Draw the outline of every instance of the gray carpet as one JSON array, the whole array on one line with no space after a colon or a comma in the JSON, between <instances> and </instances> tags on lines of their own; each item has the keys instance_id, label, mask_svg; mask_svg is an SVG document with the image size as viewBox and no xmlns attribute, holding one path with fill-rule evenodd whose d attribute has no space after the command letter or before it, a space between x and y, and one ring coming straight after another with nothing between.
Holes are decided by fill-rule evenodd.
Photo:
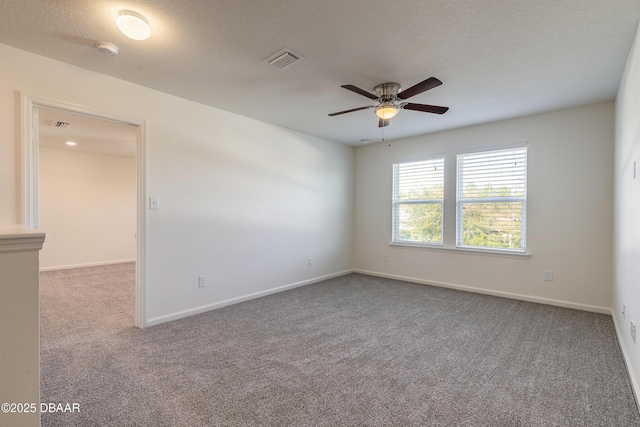
<instances>
[{"instance_id":1,"label":"gray carpet","mask_svg":"<svg viewBox=\"0 0 640 427\"><path fill-rule=\"evenodd\" d=\"M41 369L43 402L81 403L81 413L42 414L42 426L513 426L640 426L640 418L609 316L360 275L349 275L143 330L133 328L133 264L41 273Z\"/></svg>"}]
</instances>

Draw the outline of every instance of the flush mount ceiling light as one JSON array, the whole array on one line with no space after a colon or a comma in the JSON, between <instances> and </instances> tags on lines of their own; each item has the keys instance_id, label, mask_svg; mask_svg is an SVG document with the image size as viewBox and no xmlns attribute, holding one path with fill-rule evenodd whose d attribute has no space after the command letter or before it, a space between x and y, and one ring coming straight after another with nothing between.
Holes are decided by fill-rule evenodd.
<instances>
[{"instance_id":1,"label":"flush mount ceiling light","mask_svg":"<svg viewBox=\"0 0 640 427\"><path fill-rule=\"evenodd\" d=\"M70 141L66 141L65 144L69 146L76 146L77 144L76 142Z\"/></svg>"},{"instance_id":2,"label":"flush mount ceiling light","mask_svg":"<svg viewBox=\"0 0 640 427\"><path fill-rule=\"evenodd\" d=\"M121 11L116 21L116 23L121 32L128 37L135 40L145 40L150 36L151 30L146 19L141 15L131 11Z\"/></svg>"}]
</instances>

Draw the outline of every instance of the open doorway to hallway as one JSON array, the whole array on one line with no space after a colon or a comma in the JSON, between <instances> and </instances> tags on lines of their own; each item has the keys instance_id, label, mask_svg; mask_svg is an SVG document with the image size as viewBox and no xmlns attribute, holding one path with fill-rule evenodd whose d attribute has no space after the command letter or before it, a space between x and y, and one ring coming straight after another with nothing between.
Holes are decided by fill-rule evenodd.
<instances>
[{"instance_id":1,"label":"open doorway to hallway","mask_svg":"<svg viewBox=\"0 0 640 427\"><path fill-rule=\"evenodd\" d=\"M94 152L89 154L103 155L109 154L113 157L122 157L135 160L136 209L135 211L136 225L133 237L136 249L135 256L135 287L133 300L134 308L134 323L136 327L142 328L146 327L146 238L147 234L146 193L146 161L147 125L145 121L102 111L98 111L80 105L34 97L21 93L20 98L21 117L20 122L21 135L20 139L21 165L20 171L21 203L20 217L23 225L51 233L40 226L40 169L39 164L40 138L46 139L45 135L40 135L40 129L75 130L80 134L76 137L84 137L85 143L79 147L77 140L75 147L65 144L70 140L61 132L55 133L52 142L56 148L81 148L76 153L92 145ZM103 136L116 126L126 130L129 138L125 144L127 148L121 146L118 153L118 138L90 138L91 130L80 132L84 128L80 124L84 119L91 120L92 125L87 127L94 130L94 137L96 127L103 126ZM106 261L82 261L81 264L109 265L109 261L120 261L129 259L117 256ZM91 239L97 240L97 232L103 228L103 223L92 228L85 240ZM50 120L46 115L49 109L58 115ZM80 266L72 263L57 265ZM40 120L41 111L46 117ZM134 145L130 142L135 134ZM71 121L64 119L68 116Z\"/></svg>"},{"instance_id":2,"label":"open doorway to hallway","mask_svg":"<svg viewBox=\"0 0 640 427\"><path fill-rule=\"evenodd\" d=\"M99 325L110 324L115 327L132 327L135 323L135 265L137 250L137 169L136 162L137 126L51 108L41 107L33 110L38 125L38 208L39 228L48 233L47 244L40 253L43 328L50 323L50 319L58 319L58 328L66 324L65 319L76 317L67 327L75 330L77 325ZM68 305L87 308L86 313L70 313L64 308Z\"/></svg>"}]
</instances>

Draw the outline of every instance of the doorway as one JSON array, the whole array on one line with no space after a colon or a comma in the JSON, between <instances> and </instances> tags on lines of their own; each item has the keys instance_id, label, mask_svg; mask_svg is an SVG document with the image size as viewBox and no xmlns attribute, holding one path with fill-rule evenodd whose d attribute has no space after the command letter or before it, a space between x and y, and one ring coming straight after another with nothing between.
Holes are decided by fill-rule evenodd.
<instances>
[{"instance_id":1,"label":"doorway","mask_svg":"<svg viewBox=\"0 0 640 427\"><path fill-rule=\"evenodd\" d=\"M145 123L90 110L79 106L38 99L21 95L22 212L21 218L24 225L50 233L52 251L40 253L44 269L54 267L71 268L95 265L104 265L135 261L134 323L139 329L146 326L145 242L146 208L145 149L146 143ZM134 218L126 218L122 222L114 221L106 210L124 206L130 198L135 206L127 208ZM68 224L59 208L43 205L53 199L63 204L65 199L72 204L71 208L81 211L70 215ZM114 175L118 170L134 177L127 178L134 186L127 196L124 192L125 179ZM74 248L73 233L84 240L83 249ZM66 185L74 185L81 194L68 198L74 189L60 188ZM99 181L98 175L102 175L103 186L92 187L91 181ZM109 223L109 227L100 227L100 216ZM77 172L73 179L69 179L70 170ZM42 214L47 214L47 220L43 222ZM123 238L113 239L117 233ZM48 231L43 225L53 228Z\"/></svg>"}]
</instances>

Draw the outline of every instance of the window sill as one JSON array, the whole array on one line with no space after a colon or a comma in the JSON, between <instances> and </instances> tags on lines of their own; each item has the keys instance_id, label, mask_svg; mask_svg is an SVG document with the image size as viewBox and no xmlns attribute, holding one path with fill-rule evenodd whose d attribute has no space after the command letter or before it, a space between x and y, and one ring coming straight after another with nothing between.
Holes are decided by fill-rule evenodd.
<instances>
[{"instance_id":1,"label":"window sill","mask_svg":"<svg viewBox=\"0 0 640 427\"><path fill-rule=\"evenodd\" d=\"M529 259L532 255L529 253L510 252L495 250L497 251L477 249L455 248L447 248L440 246L423 245L419 244L405 243L391 242L389 246L402 248L434 251L439 252L447 252L468 255L474 255L522 259Z\"/></svg>"}]
</instances>

